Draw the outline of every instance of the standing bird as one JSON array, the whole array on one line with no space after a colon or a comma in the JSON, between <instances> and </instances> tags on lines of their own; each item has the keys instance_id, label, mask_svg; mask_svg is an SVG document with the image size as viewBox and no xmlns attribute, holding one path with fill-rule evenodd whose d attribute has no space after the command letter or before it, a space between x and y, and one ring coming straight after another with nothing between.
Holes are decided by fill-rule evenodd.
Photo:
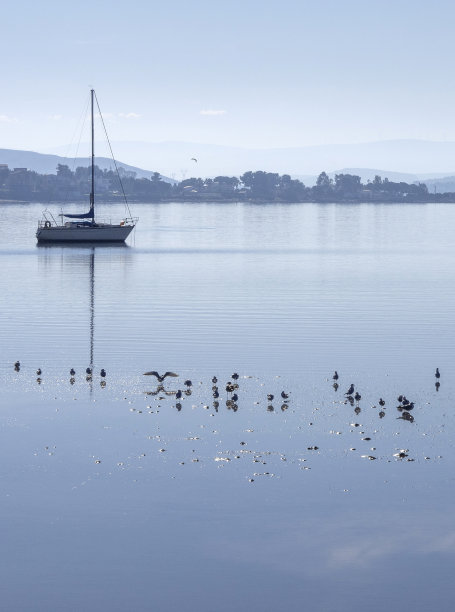
<instances>
[{"instance_id":1,"label":"standing bird","mask_svg":"<svg viewBox=\"0 0 455 612\"><path fill-rule=\"evenodd\" d=\"M219 398L219 393L218 389L215 389L213 392L213 396L215 399Z\"/></svg>"},{"instance_id":2,"label":"standing bird","mask_svg":"<svg viewBox=\"0 0 455 612\"><path fill-rule=\"evenodd\" d=\"M38 368L36 372L37 376L39 376L43 373L42 372L41 368Z\"/></svg>"},{"instance_id":3,"label":"standing bird","mask_svg":"<svg viewBox=\"0 0 455 612\"><path fill-rule=\"evenodd\" d=\"M91 375L92 373L92 369L89 367L86 368L86 373L87 375Z\"/></svg>"},{"instance_id":4,"label":"standing bird","mask_svg":"<svg viewBox=\"0 0 455 612\"><path fill-rule=\"evenodd\" d=\"M72 367L70 370L70 375L73 377L76 373L74 369Z\"/></svg>"},{"instance_id":5,"label":"standing bird","mask_svg":"<svg viewBox=\"0 0 455 612\"><path fill-rule=\"evenodd\" d=\"M102 378L106 377L106 372L103 368L102 370L101 368L100 375Z\"/></svg>"},{"instance_id":6,"label":"standing bird","mask_svg":"<svg viewBox=\"0 0 455 612\"><path fill-rule=\"evenodd\" d=\"M436 368L435 376L438 380L440 377L440 373L438 368Z\"/></svg>"},{"instance_id":7,"label":"standing bird","mask_svg":"<svg viewBox=\"0 0 455 612\"><path fill-rule=\"evenodd\" d=\"M357 402L360 401L361 397L361 395L357 392L356 392L354 397Z\"/></svg>"},{"instance_id":8,"label":"standing bird","mask_svg":"<svg viewBox=\"0 0 455 612\"><path fill-rule=\"evenodd\" d=\"M273 401L274 397L274 395L272 394L268 394L267 397L268 401Z\"/></svg>"},{"instance_id":9,"label":"standing bird","mask_svg":"<svg viewBox=\"0 0 455 612\"><path fill-rule=\"evenodd\" d=\"M380 406L384 406L385 405L385 401L381 398L380 397L379 404Z\"/></svg>"},{"instance_id":10,"label":"standing bird","mask_svg":"<svg viewBox=\"0 0 455 612\"><path fill-rule=\"evenodd\" d=\"M175 395L176 400L177 399L180 399L182 396L182 391L180 390L178 390Z\"/></svg>"},{"instance_id":11,"label":"standing bird","mask_svg":"<svg viewBox=\"0 0 455 612\"><path fill-rule=\"evenodd\" d=\"M339 377L338 373L337 372L336 370L335 372L332 378L333 378L333 380L337 381Z\"/></svg>"},{"instance_id":12,"label":"standing bird","mask_svg":"<svg viewBox=\"0 0 455 612\"><path fill-rule=\"evenodd\" d=\"M189 389L192 385L192 381L191 380L187 380L184 382L185 386L187 386Z\"/></svg>"},{"instance_id":13,"label":"standing bird","mask_svg":"<svg viewBox=\"0 0 455 612\"><path fill-rule=\"evenodd\" d=\"M212 383L215 384L218 382L217 378L215 375L212 379Z\"/></svg>"},{"instance_id":14,"label":"standing bird","mask_svg":"<svg viewBox=\"0 0 455 612\"><path fill-rule=\"evenodd\" d=\"M283 390L281 393L281 397L284 399L288 399L289 398L289 394L286 394Z\"/></svg>"},{"instance_id":15,"label":"standing bird","mask_svg":"<svg viewBox=\"0 0 455 612\"><path fill-rule=\"evenodd\" d=\"M350 387L345 394L347 396L351 396L354 392L354 384L351 384Z\"/></svg>"},{"instance_id":16,"label":"standing bird","mask_svg":"<svg viewBox=\"0 0 455 612\"><path fill-rule=\"evenodd\" d=\"M226 385L225 389L227 393L232 393L235 389L234 385L229 381Z\"/></svg>"},{"instance_id":17,"label":"standing bird","mask_svg":"<svg viewBox=\"0 0 455 612\"><path fill-rule=\"evenodd\" d=\"M235 393L234 393L231 398L231 399L233 402L237 402L238 398L238 395Z\"/></svg>"},{"instance_id":18,"label":"standing bird","mask_svg":"<svg viewBox=\"0 0 455 612\"><path fill-rule=\"evenodd\" d=\"M20 369L20 362L18 361L16 361L14 365L14 367L15 371L19 371Z\"/></svg>"},{"instance_id":19,"label":"standing bird","mask_svg":"<svg viewBox=\"0 0 455 612\"><path fill-rule=\"evenodd\" d=\"M171 372L168 371L164 374L162 376L155 371L152 371L144 373L144 375L151 376L155 376L158 380L158 382L163 382L165 378L169 376L172 377L178 377L178 374Z\"/></svg>"},{"instance_id":20,"label":"standing bird","mask_svg":"<svg viewBox=\"0 0 455 612\"><path fill-rule=\"evenodd\" d=\"M233 373L231 377L233 378L231 379L237 380L239 379L239 375L237 373Z\"/></svg>"}]
</instances>

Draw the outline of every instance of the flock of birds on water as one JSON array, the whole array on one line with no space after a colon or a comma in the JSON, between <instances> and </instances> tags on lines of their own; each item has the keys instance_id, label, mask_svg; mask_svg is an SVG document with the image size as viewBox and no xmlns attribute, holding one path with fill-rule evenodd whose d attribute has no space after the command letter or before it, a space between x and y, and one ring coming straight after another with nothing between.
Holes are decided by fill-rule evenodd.
<instances>
[{"instance_id":1,"label":"flock of birds on water","mask_svg":"<svg viewBox=\"0 0 455 612\"><path fill-rule=\"evenodd\" d=\"M178 378L179 374L168 370L162 375L155 371L144 372L144 376L156 378L157 388L152 391L145 391L146 396L158 396L157 401L162 400L166 396L172 396L176 399L175 407L178 411L182 411L182 400L187 396L192 396L193 382L189 379L185 380L182 389L172 390L164 387L166 379ZM226 396L226 408L235 412L238 410L238 404L240 389L239 381L240 375L235 371L224 385ZM403 393L397 397L398 404L396 408L399 413L398 419L413 423L414 419L412 412L415 406L415 402L408 399ZM344 394L343 403L355 407L354 411L357 415L362 411L359 404L362 397L352 382ZM274 407L272 403L275 399L281 401L281 411L286 411L289 407L291 392L283 390L276 396L272 393L267 393L267 411L274 412ZM220 388L217 377L213 376L211 380L212 384L213 408L217 413L220 405ZM392 456L398 460L413 461L407 449L396 449L399 451ZM379 413L379 419L385 418L386 401L380 396L378 403L380 408ZM94 367L87 367L85 371L85 379L89 382L93 380L94 375ZM336 370L332 377L332 385L336 393L339 388L339 376ZM101 387L105 387L107 374L106 369L102 368L99 373ZM440 385L440 371L437 367L435 373L435 387L438 392ZM352 431L357 430L361 435L365 434L359 423L351 423ZM76 381L76 370L72 367L69 371L71 385ZM42 382L43 370L39 367L36 371L38 385ZM17 360L14 364L14 370L19 373L21 369L21 363ZM253 457L254 462L263 461L259 458L263 455L255 453ZM307 447L307 451L318 451L319 447L315 445ZM216 457L214 461L230 461L229 457ZM367 455L360 455L370 460L375 460L377 456ZM262 474L255 473L254 476L265 475L275 476L267 471ZM362 440L368 441L372 439L368 434ZM281 453L281 459L286 462L286 457ZM236 454L235 458L240 458L241 454ZM249 478L249 482L254 482L254 478ZM312 469L307 466L300 469ZM245 376L241 378L253 378L250 376ZM131 408L132 412L136 412L135 408ZM350 448L354 452L357 448ZM306 459L299 459L299 461L306 461ZM329 432L339 434L342 432ZM245 445L246 441L239 444ZM199 439L191 437L187 439ZM369 449L375 451L375 447ZM95 463L101 463L100 459ZM136 411L142 413L141 409ZM164 452L165 448L159 451ZM203 406L208 409L208 405ZM426 456L426 460L431 458ZM375 404L372 408L376 408Z\"/></svg>"},{"instance_id":2,"label":"flock of birds on water","mask_svg":"<svg viewBox=\"0 0 455 612\"><path fill-rule=\"evenodd\" d=\"M158 383L157 388L153 391L146 391L145 394L155 396L161 393L174 396L177 401L176 408L179 412L182 408L181 400L186 396L191 396L193 383L188 379L183 382L186 389L166 390L163 384L166 378L176 378L180 375L168 370L162 376L156 371L144 372L144 376L152 376L156 378ZM231 376L232 380L227 381L225 385L225 391L227 395L226 407L234 412L238 410L238 394L239 386L238 381L240 377L235 371ZM415 402L409 400L405 395L401 394L397 398L398 404L397 409L400 414L397 418L413 423L415 418L411 413L415 406ZM354 412L358 415L361 411L359 404L362 397L358 390L355 390L355 386L352 382L344 395L345 399L344 403L355 407ZM217 377L213 376L212 383L213 408L218 412L220 394ZM290 393L282 390L280 396L282 403L281 410L285 412L289 407ZM384 418L386 401L381 397L378 402L380 407L379 418ZM94 373L92 367L87 367L85 371L86 382L92 382ZM103 367L99 372L101 388L106 386L106 371ZM339 375L336 370L332 377L334 390L338 392L339 384ZM273 393L267 393L267 399L269 403L267 409L273 413L274 408L271 402L276 398ZM436 367L435 376L436 380L435 386L437 392L440 386L440 370ZM70 376L69 382L73 385L76 380L76 370L72 367L69 372ZM38 368L36 372L38 385L42 383L42 369ZM19 372L21 368L21 363L17 360L14 364L14 371Z\"/></svg>"}]
</instances>

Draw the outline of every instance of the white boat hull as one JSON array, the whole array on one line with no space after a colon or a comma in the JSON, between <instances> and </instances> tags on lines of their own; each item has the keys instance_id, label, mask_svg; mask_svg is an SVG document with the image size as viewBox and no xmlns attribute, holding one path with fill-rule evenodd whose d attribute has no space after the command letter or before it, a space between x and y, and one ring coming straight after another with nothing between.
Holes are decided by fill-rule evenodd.
<instances>
[{"instance_id":1,"label":"white boat hull","mask_svg":"<svg viewBox=\"0 0 455 612\"><path fill-rule=\"evenodd\" d=\"M74 225L66 226L53 226L49 227L42 227L38 228L36 235L38 242L124 242L133 229L135 225L113 225L83 226L75 227Z\"/></svg>"}]
</instances>

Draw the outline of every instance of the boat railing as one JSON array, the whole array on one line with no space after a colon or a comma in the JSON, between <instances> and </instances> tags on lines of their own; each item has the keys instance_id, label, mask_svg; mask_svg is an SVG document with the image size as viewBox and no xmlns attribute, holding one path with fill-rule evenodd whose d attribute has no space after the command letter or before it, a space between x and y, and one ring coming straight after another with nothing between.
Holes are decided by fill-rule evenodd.
<instances>
[{"instance_id":1,"label":"boat railing","mask_svg":"<svg viewBox=\"0 0 455 612\"><path fill-rule=\"evenodd\" d=\"M59 225L59 224L52 213L52 212L47 209L43 211L43 217L42 219L38 221L38 228L46 228Z\"/></svg>"},{"instance_id":2,"label":"boat railing","mask_svg":"<svg viewBox=\"0 0 455 612\"><path fill-rule=\"evenodd\" d=\"M83 222L82 220L78 221L69 221L63 222L63 214L62 217L62 222L58 223L51 211L45 210L43 213L43 218L38 221L38 228L41 229L52 227L66 227L75 226ZM127 226L135 226L140 218L137 217L127 217L119 221L113 223L112 219L103 219L97 218L94 223L101 226L106 225L110 226L114 225Z\"/></svg>"},{"instance_id":3,"label":"boat railing","mask_svg":"<svg viewBox=\"0 0 455 612\"><path fill-rule=\"evenodd\" d=\"M132 218L134 217L125 217L119 221L118 219L113 223L112 219L100 218L96 217L95 222L98 225L116 225L127 226L136 225L139 219L138 217Z\"/></svg>"}]
</instances>

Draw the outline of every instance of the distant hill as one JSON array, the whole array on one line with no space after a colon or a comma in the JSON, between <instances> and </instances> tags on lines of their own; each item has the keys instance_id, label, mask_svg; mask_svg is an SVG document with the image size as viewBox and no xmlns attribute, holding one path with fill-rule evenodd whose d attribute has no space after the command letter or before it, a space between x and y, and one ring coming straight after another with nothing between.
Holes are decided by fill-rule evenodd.
<instances>
[{"instance_id":1,"label":"distant hill","mask_svg":"<svg viewBox=\"0 0 455 612\"><path fill-rule=\"evenodd\" d=\"M455 193L455 176L447 176L447 177L428 179L421 181L426 184L430 193Z\"/></svg>"},{"instance_id":2,"label":"distant hill","mask_svg":"<svg viewBox=\"0 0 455 612\"><path fill-rule=\"evenodd\" d=\"M56 174L56 169L58 164L66 164L72 169L79 166L88 167L91 162L90 158L84 157L74 159L52 154L46 154L29 151L16 150L10 149L0 149L0 164L7 164L10 169L17 167L24 167L42 174ZM116 160L117 166L122 168L126 171L136 172L136 178L150 178L153 172L144 170L138 167L132 166ZM102 169L115 169L112 158L100 157L96 157L96 165ZM167 177L161 176L163 181L171 183L176 182Z\"/></svg>"},{"instance_id":3,"label":"distant hill","mask_svg":"<svg viewBox=\"0 0 455 612\"><path fill-rule=\"evenodd\" d=\"M219 175L238 176L249 170L261 170L294 176L317 175L322 171L331 172L338 168L366 169L385 168L389 173L410 174L415 175L417 180L424 178L442 177L455 174L455 142L437 142L418 140L390 140L366 143L325 145L281 148L258 149L197 143L171 141L154 143L148 142L116 141L113 145L117 156L138 167L156 169L166 175L178 180L191 177L213 177ZM198 159L195 163L192 158Z\"/></svg>"},{"instance_id":4,"label":"distant hill","mask_svg":"<svg viewBox=\"0 0 455 612\"><path fill-rule=\"evenodd\" d=\"M154 170L163 173L162 178L165 182L173 183L192 177L239 176L249 170L261 170L290 175L301 180L308 186L314 185L320 172L325 171L332 177L336 174L355 174L361 176L363 183L373 179L376 174L393 181L410 183L425 182L431 192L455 191L455 142L438 142L411 140L397 140L345 145L326 145L276 149L252 149L185 142L164 142L158 143L118 141L114 143L115 154L131 163L116 162L125 170L135 172L138 178L149 178ZM0 149L0 163L7 163L10 168L23 167L42 173L55 173L57 164L67 164L70 168L89 165L90 161L88 157L74 159L56 153L68 151L68 147L62 147L51 153L43 153L6 149ZM96 163L102 168L113 169L113 161L107 157L96 157Z\"/></svg>"}]
</instances>

